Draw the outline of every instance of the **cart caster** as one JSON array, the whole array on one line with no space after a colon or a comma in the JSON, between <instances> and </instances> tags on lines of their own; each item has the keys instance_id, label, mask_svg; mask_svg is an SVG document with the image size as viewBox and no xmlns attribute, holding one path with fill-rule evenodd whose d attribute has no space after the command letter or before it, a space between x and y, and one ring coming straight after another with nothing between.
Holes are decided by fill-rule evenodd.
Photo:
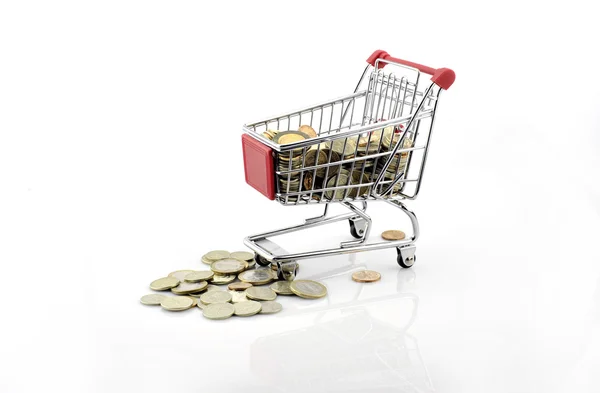
<instances>
[{"instance_id":1,"label":"cart caster","mask_svg":"<svg viewBox=\"0 0 600 393\"><path fill-rule=\"evenodd\" d=\"M288 281L293 281L297 274L298 268L298 264L294 261L287 262L277 262L277 273L278 279Z\"/></svg>"},{"instance_id":2,"label":"cart caster","mask_svg":"<svg viewBox=\"0 0 600 393\"><path fill-rule=\"evenodd\" d=\"M350 218L349 220L350 228L350 232L353 237L357 239L361 239L364 235L367 227L367 222L363 219L359 217L355 218Z\"/></svg>"},{"instance_id":3,"label":"cart caster","mask_svg":"<svg viewBox=\"0 0 600 393\"><path fill-rule=\"evenodd\" d=\"M413 266L416 261L416 254L415 256L416 246L406 246L404 247L398 247L397 250L398 253L397 258L397 262L401 267L405 268L409 268Z\"/></svg>"},{"instance_id":4,"label":"cart caster","mask_svg":"<svg viewBox=\"0 0 600 393\"><path fill-rule=\"evenodd\" d=\"M261 266L267 266L271 265L271 261L268 260L260 255L256 253L255 254L255 261Z\"/></svg>"}]
</instances>

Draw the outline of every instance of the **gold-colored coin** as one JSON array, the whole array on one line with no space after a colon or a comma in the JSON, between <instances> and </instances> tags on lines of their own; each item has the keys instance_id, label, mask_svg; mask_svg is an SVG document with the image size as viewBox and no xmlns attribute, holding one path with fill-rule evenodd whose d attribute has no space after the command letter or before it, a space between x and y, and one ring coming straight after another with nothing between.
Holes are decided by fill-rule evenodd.
<instances>
[{"instance_id":1,"label":"gold-colored coin","mask_svg":"<svg viewBox=\"0 0 600 393\"><path fill-rule=\"evenodd\" d=\"M326 296L327 292L327 288L322 284L318 282L309 280L296 280L291 282L290 288L293 293L298 296L303 298L312 299L320 298Z\"/></svg>"},{"instance_id":2,"label":"gold-colored coin","mask_svg":"<svg viewBox=\"0 0 600 393\"><path fill-rule=\"evenodd\" d=\"M275 301L264 301L266 302L261 302L262 309L261 309L260 313L263 314L270 314L280 312L283 308L281 304Z\"/></svg>"},{"instance_id":3,"label":"gold-colored coin","mask_svg":"<svg viewBox=\"0 0 600 393\"><path fill-rule=\"evenodd\" d=\"M195 283L202 281L206 281L210 280L214 276L214 272L210 271L195 271L185 275L184 279L186 282L190 282Z\"/></svg>"},{"instance_id":4,"label":"gold-colored coin","mask_svg":"<svg viewBox=\"0 0 600 393\"><path fill-rule=\"evenodd\" d=\"M187 274L194 272L194 270L178 270L168 274L169 277L173 277L177 278L180 282L184 282L185 281L184 279Z\"/></svg>"},{"instance_id":5,"label":"gold-colored coin","mask_svg":"<svg viewBox=\"0 0 600 393\"><path fill-rule=\"evenodd\" d=\"M157 291L164 291L176 287L180 284L180 282L177 278L173 277L164 277L153 281L150 285L150 289Z\"/></svg>"},{"instance_id":6,"label":"gold-colored coin","mask_svg":"<svg viewBox=\"0 0 600 393\"><path fill-rule=\"evenodd\" d=\"M254 259L254 254L250 252L244 251L235 251L237 252L233 252L230 254L230 258L236 259L248 262Z\"/></svg>"},{"instance_id":7,"label":"gold-colored coin","mask_svg":"<svg viewBox=\"0 0 600 393\"><path fill-rule=\"evenodd\" d=\"M202 257L213 262L222 259L229 258L230 254L228 251L222 250L215 250L209 252Z\"/></svg>"},{"instance_id":8,"label":"gold-colored coin","mask_svg":"<svg viewBox=\"0 0 600 393\"><path fill-rule=\"evenodd\" d=\"M211 280L209 281L213 284L223 285L224 284L228 284L232 282L236 279L236 275L227 275L215 274Z\"/></svg>"},{"instance_id":9,"label":"gold-colored coin","mask_svg":"<svg viewBox=\"0 0 600 393\"><path fill-rule=\"evenodd\" d=\"M246 270L253 268L254 268L254 267L256 263L257 262L253 259L249 261L246 261L247 265L248 263Z\"/></svg>"},{"instance_id":10,"label":"gold-colored coin","mask_svg":"<svg viewBox=\"0 0 600 393\"><path fill-rule=\"evenodd\" d=\"M208 283L205 281L200 282L196 283L181 282L177 287L171 289L171 292L178 295L187 295L204 291L207 287Z\"/></svg>"},{"instance_id":11,"label":"gold-colored coin","mask_svg":"<svg viewBox=\"0 0 600 393\"><path fill-rule=\"evenodd\" d=\"M197 302L197 307L202 310L207 306L208 305L206 305L201 302Z\"/></svg>"},{"instance_id":12,"label":"gold-colored coin","mask_svg":"<svg viewBox=\"0 0 600 393\"><path fill-rule=\"evenodd\" d=\"M262 307L261 303L254 301L245 301L234 304L234 314L238 316L251 316L257 314L261 311Z\"/></svg>"},{"instance_id":13,"label":"gold-colored coin","mask_svg":"<svg viewBox=\"0 0 600 393\"><path fill-rule=\"evenodd\" d=\"M147 294L149 295L144 295L140 300L141 303L145 305L160 305L161 301L167 296L160 294Z\"/></svg>"},{"instance_id":14,"label":"gold-colored coin","mask_svg":"<svg viewBox=\"0 0 600 393\"><path fill-rule=\"evenodd\" d=\"M385 230L381 235L383 239L388 240L403 240L405 237L405 233L399 230Z\"/></svg>"},{"instance_id":15,"label":"gold-colored coin","mask_svg":"<svg viewBox=\"0 0 600 393\"><path fill-rule=\"evenodd\" d=\"M251 287L246 290L246 298L254 300L271 301L276 299L277 295L272 289L264 287Z\"/></svg>"},{"instance_id":16,"label":"gold-colored coin","mask_svg":"<svg viewBox=\"0 0 600 393\"><path fill-rule=\"evenodd\" d=\"M274 280L276 275L270 269L266 269L256 269L248 270L243 272L238 275L239 280L245 282L250 283L254 285L261 285L266 284Z\"/></svg>"},{"instance_id":17,"label":"gold-colored coin","mask_svg":"<svg viewBox=\"0 0 600 393\"><path fill-rule=\"evenodd\" d=\"M200 301L205 304L222 303L226 303L232 301L232 296L229 292L223 291L211 291L204 294L200 297Z\"/></svg>"},{"instance_id":18,"label":"gold-colored coin","mask_svg":"<svg viewBox=\"0 0 600 393\"><path fill-rule=\"evenodd\" d=\"M207 287L207 292L210 291L218 290L219 291L224 291L224 288L217 285L215 285L209 284Z\"/></svg>"},{"instance_id":19,"label":"gold-colored coin","mask_svg":"<svg viewBox=\"0 0 600 393\"><path fill-rule=\"evenodd\" d=\"M276 135L274 139L274 142L281 145L288 144L301 141L309 138L307 135L301 132L293 131L284 131L286 132L281 132Z\"/></svg>"},{"instance_id":20,"label":"gold-colored coin","mask_svg":"<svg viewBox=\"0 0 600 393\"><path fill-rule=\"evenodd\" d=\"M201 261L205 264L210 265L214 262L213 261L206 258L206 255L205 255L203 257L202 255Z\"/></svg>"},{"instance_id":21,"label":"gold-colored coin","mask_svg":"<svg viewBox=\"0 0 600 393\"><path fill-rule=\"evenodd\" d=\"M191 307L190 308L196 307L198 302L199 301L195 298L188 295L188 296L185 297L190 297L188 298L192 299L193 302Z\"/></svg>"},{"instance_id":22,"label":"gold-colored coin","mask_svg":"<svg viewBox=\"0 0 600 393\"><path fill-rule=\"evenodd\" d=\"M171 297L166 297L160 302L161 307L169 311L181 311L186 310L192 307L193 302L192 298L185 296L169 296Z\"/></svg>"},{"instance_id":23,"label":"gold-colored coin","mask_svg":"<svg viewBox=\"0 0 600 393\"><path fill-rule=\"evenodd\" d=\"M303 133L307 135L310 138L316 138L317 136L317 134L313 128L309 125L301 125L298 130L298 131Z\"/></svg>"},{"instance_id":24,"label":"gold-colored coin","mask_svg":"<svg viewBox=\"0 0 600 393\"><path fill-rule=\"evenodd\" d=\"M232 296L231 301L233 303L237 303L245 301L249 301L248 300L244 291L239 291L231 290L233 291L229 291L230 295Z\"/></svg>"},{"instance_id":25,"label":"gold-colored coin","mask_svg":"<svg viewBox=\"0 0 600 393\"><path fill-rule=\"evenodd\" d=\"M228 289L236 291L243 291L253 286L252 284L245 282L235 282L228 285Z\"/></svg>"},{"instance_id":26,"label":"gold-colored coin","mask_svg":"<svg viewBox=\"0 0 600 393\"><path fill-rule=\"evenodd\" d=\"M248 265L247 262L231 258L224 259L211 263L211 270L216 273L225 275L228 274L236 274L241 272L245 270Z\"/></svg>"},{"instance_id":27,"label":"gold-colored coin","mask_svg":"<svg viewBox=\"0 0 600 393\"><path fill-rule=\"evenodd\" d=\"M234 314L235 309L233 304L228 303L213 303L215 304L206 305L203 309L203 316L209 319L219 320L226 319L230 317Z\"/></svg>"},{"instance_id":28,"label":"gold-colored coin","mask_svg":"<svg viewBox=\"0 0 600 393\"><path fill-rule=\"evenodd\" d=\"M290 286L291 282L287 281L278 281L270 285L270 288L275 292L280 295L291 295L295 294L291 291Z\"/></svg>"},{"instance_id":29,"label":"gold-colored coin","mask_svg":"<svg viewBox=\"0 0 600 393\"><path fill-rule=\"evenodd\" d=\"M352 274L352 279L357 282L367 283L368 282L373 282L377 281L381 279L381 274L375 271L369 270L365 270L361 271L357 271Z\"/></svg>"}]
</instances>

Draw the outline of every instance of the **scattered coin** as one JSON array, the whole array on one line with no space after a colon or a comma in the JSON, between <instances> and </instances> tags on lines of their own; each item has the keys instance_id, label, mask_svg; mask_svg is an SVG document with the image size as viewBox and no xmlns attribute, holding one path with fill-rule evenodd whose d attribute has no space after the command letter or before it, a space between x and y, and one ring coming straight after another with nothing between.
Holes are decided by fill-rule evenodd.
<instances>
[{"instance_id":1,"label":"scattered coin","mask_svg":"<svg viewBox=\"0 0 600 393\"><path fill-rule=\"evenodd\" d=\"M227 258L229 259L224 259L216 261L211 264L211 270L216 273L225 275L226 274L236 274L241 272L245 270L248 265L247 262L231 258Z\"/></svg>"},{"instance_id":2,"label":"scattered coin","mask_svg":"<svg viewBox=\"0 0 600 393\"><path fill-rule=\"evenodd\" d=\"M173 277L177 278L180 282L184 282L184 279L186 275L190 273L195 272L194 270L178 270L168 274L169 277Z\"/></svg>"},{"instance_id":3,"label":"scattered coin","mask_svg":"<svg viewBox=\"0 0 600 393\"><path fill-rule=\"evenodd\" d=\"M239 274L238 277L240 281L250 283L254 285L263 285L269 283L275 279L275 274L269 269L262 268L264 269L254 269L245 271Z\"/></svg>"},{"instance_id":4,"label":"scattered coin","mask_svg":"<svg viewBox=\"0 0 600 393\"><path fill-rule=\"evenodd\" d=\"M278 281L270 285L270 288L275 292L280 295L291 295L295 294L291 291L290 286L291 282L289 281Z\"/></svg>"},{"instance_id":5,"label":"scattered coin","mask_svg":"<svg viewBox=\"0 0 600 393\"><path fill-rule=\"evenodd\" d=\"M185 296L169 296L171 297L166 297L161 301L160 306L169 311L181 311L186 310L192 307L193 302L192 298Z\"/></svg>"},{"instance_id":6,"label":"scattered coin","mask_svg":"<svg viewBox=\"0 0 600 393\"><path fill-rule=\"evenodd\" d=\"M247 270L252 268L256 265L256 261L253 259L249 261L246 261L248 265L246 269Z\"/></svg>"},{"instance_id":7,"label":"scattered coin","mask_svg":"<svg viewBox=\"0 0 600 393\"><path fill-rule=\"evenodd\" d=\"M272 289L264 287L251 287L246 290L246 294L247 298L254 300L272 301L276 299L277 295Z\"/></svg>"},{"instance_id":8,"label":"scattered coin","mask_svg":"<svg viewBox=\"0 0 600 393\"><path fill-rule=\"evenodd\" d=\"M236 279L236 275L227 275L215 274L211 280L212 285L213 284L217 284L221 285L224 284L228 284L232 282Z\"/></svg>"},{"instance_id":9,"label":"scattered coin","mask_svg":"<svg viewBox=\"0 0 600 393\"><path fill-rule=\"evenodd\" d=\"M174 277L164 277L153 281L150 285L150 289L157 291L164 291L178 286L180 282L181 281Z\"/></svg>"},{"instance_id":10,"label":"scattered coin","mask_svg":"<svg viewBox=\"0 0 600 393\"><path fill-rule=\"evenodd\" d=\"M205 304L224 303L230 302L232 300L232 296L229 292L221 291L211 291L204 294L200 297L200 301Z\"/></svg>"},{"instance_id":11,"label":"scattered coin","mask_svg":"<svg viewBox=\"0 0 600 393\"><path fill-rule=\"evenodd\" d=\"M269 314L276 313L282 310L282 305L279 303L275 301L266 301L261 303L262 307L261 311L259 312L262 314Z\"/></svg>"},{"instance_id":12,"label":"scattered coin","mask_svg":"<svg viewBox=\"0 0 600 393\"><path fill-rule=\"evenodd\" d=\"M290 288L293 293L298 296L303 298L312 299L320 298L326 296L327 292L327 288L323 285L315 281L307 280L296 280L291 282Z\"/></svg>"},{"instance_id":13,"label":"scattered coin","mask_svg":"<svg viewBox=\"0 0 600 393\"><path fill-rule=\"evenodd\" d=\"M388 231L384 231L381 235L383 239L388 240L401 240L405 238L405 233L399 230L386 230Z\"/></svg>"},{"instance_id":14,"label":"scattered coin","mask_svg":"<svg viewBox=\"0 0 600 393\"><path fill-rule=\"evenodd\" d=\"M149 295L144 295L140 300L141 303L145 305L160 305L161 301L167 296L160 294L147 294Z\"/></svg>"},{"instance_id":15,"label":"scattered coin","mask_svg":"<svg viewBox=\"0 0 600 393\"><path fill-rule=\"evenodd\" d=\"M196 306L197 306L198 301L197 300L197 299L188 295L188 296L185 297L190 297L188 298L192 299L193 302L191 307L189 308L192 308Z\"/></svg>"},{"instance_id":16,"label":"scattered coin","mask_svg":"<svg viewBox=\"0 0 600 393\"><path fill-rule=\"evenodd\" d=\"M187 282L196 283L200 281L205 281L209 280L214 276L214 272L210 271L194 271L184 276L184 280Z\"/></svg>"},{"instance_id":17,"label":"scattered coin","mask_svg":"<svg viewBox=\"0 0 600 393\"><path fill-rule=\"evenodd\" d=\"M207 287L208 283L205 281L200 281L202 282L194 283L184 282L180 283L177 287L170 289L174 294L181 295L187 295L204 291Z\"/></svg>"},{"instance_id":18,"label":"scattered coin","mask_svg":"<svg viewBox=\"0 0 600 393\"><path fill-rule=\"evenodd\" d=\"M233 304L228 303L216 303L205 306L203 310L203 316L209 319L219 320L226 319L230 317L234 314L235 309Z\"/></svg>"},{"instance_id":19,"label":"scattered coin","mask_svg":"<svg viewBox=\"0 0 600 393\"><path fill-rule=\"evenodd\" d=\"M236 259L248 262L254 259L254 254L250 252L244 251L235 251L237 252L233 252L230 254L230 258Z\"/></svg>"},{"instance_id":20,"label":"scattered coin","mask_svg":"<svg viewBox=\"0 0 600 393\"><path fill-rule=\"evenodd\" d=\"M261 311L262 307L261 303L254 301L245 301L234 304L234 311L235 315L240 316L251 316L257 314Z\"/></svg>"},{"instance_id":21,"label":"scattered coin","mask_svg":"<svg viewBox=\"0 0 600 393\"><path fill-rule=\"evenodd\" d=\"M210 265L214 262L213 261L206 258L206 255L204 255L203 257L202 255L201 261L206 264L209 265Z\"/></svg>"},{"instance_id":22,"label":"scattered coin","mask_svg":"<svg viewBox=\"0 0 600 393\"><path fill-rule=\"evenodd\" d=\"M233 303L237 303L241 302L248 301L248 299L244 291L239 291L231 290L233 291L229 291L230 295L232 296L231 301Z\"/></svg>"},{"instance_id":23,"label":"scattered coin","mask_svg":"<svg viewBox=\"0 0 600 393\"><path fill-rule=\"evenodd\" d=\"M361 271L357 271L352 274L352 279L357 282L367 283L368 282L373 282L377 281L381 279L381 274L375 271L369 270L365 270Z\"/></svg>"},{"instance_id":24,"label":"scattered coin","mask_svg":"<svg viewBox=\"0 0 600 393\"><path fill-rule=\"evenodd\" d=\"M210 251L202 257L213 262L219 260L227 258L229 258L230 254L228 251L222 250L217 250L213 251Z\"/></svg>"},{"instance_id":25,"label":"scattered coin","mask_svg":"<svg viewBox=\"0 0 600 393\"><path fill-rule=\"evenodd\" d=\"M235 282L228 285L228 289L236 291L243 291L253 286L252 284L245 282Z\"/></svg>"},{"instance_id":26,"label":"scattered coin","mask_svg":"<svg viewBox=\"0 0 600 393\"><path fill-rule=\"evenodd\" d=\"M202 311L206 306L208 305L206 305L201 302L197 302L197 307L201 309Z\"/></svg>"},{"instance_id":27,"label":"scattered coin","mask_svg":"<svg viewBox=\"0 0 600 393\"><path fill-rule=\"evenodd\" d=\"M209 284L207 287L207 292L209 291L213 291L215 290L220 291L224 291L224 288L216 285Z\"/></svg>"}]
</instances>

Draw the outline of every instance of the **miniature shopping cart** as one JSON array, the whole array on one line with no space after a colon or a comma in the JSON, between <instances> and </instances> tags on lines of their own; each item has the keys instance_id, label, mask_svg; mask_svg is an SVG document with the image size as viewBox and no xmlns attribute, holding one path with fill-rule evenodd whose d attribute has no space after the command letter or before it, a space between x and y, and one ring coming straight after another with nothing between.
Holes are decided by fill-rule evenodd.
<instances>
[{"instance_id":1,"label":"miniature shopping cart","mask_svg":"<svg viewBox=\"0 0 600 393\"><path fill-rule=\"evenodd\" d=\"M308 219L302 224L247 237L244 243L256 253L256 261L263 266L271 264L282 279L293 280L297 271L297 261L301 259L395 247L397 251L397 263L406 269L415 263L415 243L419 236L419 226L415 214L407 208L402 201L415 199L419 193L431 138L437 106L441 91L449 88L455 80L455 72L446 68L436 69L392 57L387 52L378 50L371 55L353 94L245 125L242 139L246 182L267 197L284 205L324 204L323 215ZM349 220L351 235L356 239L340 243L340 247L297 253L275 253L264 247L264 241L271 237L344 220ZM367 201L380 200L399 209L409 217L412 225L412 236L400 240L367 243L372 221L366 213ZM350 212L333 216L328 215L329 204L334 202L346 207ZM431 82L422 82L423 74L431 75Z\"/></svg>"}]
</instances>

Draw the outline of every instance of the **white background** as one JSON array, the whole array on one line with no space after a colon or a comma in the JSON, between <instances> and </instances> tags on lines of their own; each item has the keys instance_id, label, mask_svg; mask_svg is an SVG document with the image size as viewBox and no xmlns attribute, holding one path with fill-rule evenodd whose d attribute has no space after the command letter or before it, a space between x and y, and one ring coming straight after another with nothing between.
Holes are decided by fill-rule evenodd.
<instances>
[{"instance_id":1,"label":"white background","mask_svg":"<svg viewBox=\"0 0 600 393\"><path fill-rule=\"evenodd\" d=\"M582 2L324 2L279 2L121 1L5 1L0 4L0 261L1 265L0 392L189 392L212 391L511 392L598 392L600 388L600 252L597 245L600 228L600 138L597 12ZM411 205L423 226L416 266L403 272L396 264L394 250L302 261L300 277L317 277L330 289L327 299L312 302L283 297L284 311L278 315L215 322L204 319L199 309L176 314L138 304L150 281L176 269L203 268L199 257L210 249L242 249L245 235L290 224L319 213L318 208L286 208L267 200L244 183L240 142L241 124L351 92L371 52L376 49L430 66L454 68L457 83L442 96L422 193ZM289 241L304 249L349 238L345 224L295 237ZM374 236L386 228L408 228L386 207L373 204ZM350 281L350 271L367 267L382 272L381 282L367 286Z\"/></svg>"}]
</instances>

